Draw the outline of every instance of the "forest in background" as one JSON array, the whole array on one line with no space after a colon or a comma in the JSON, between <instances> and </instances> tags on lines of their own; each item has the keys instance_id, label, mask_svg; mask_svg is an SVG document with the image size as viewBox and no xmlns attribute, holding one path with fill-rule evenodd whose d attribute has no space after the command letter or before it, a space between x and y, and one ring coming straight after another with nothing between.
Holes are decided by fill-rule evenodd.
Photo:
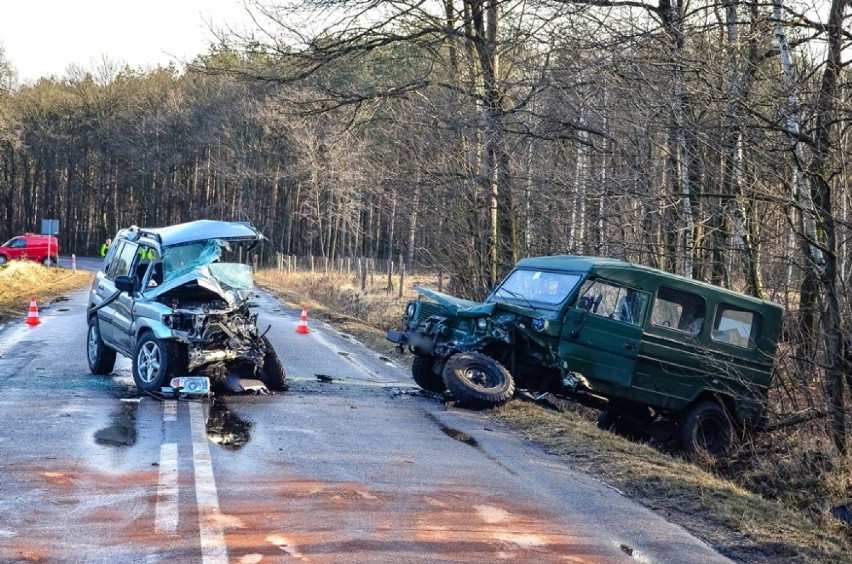
<instances>
[{"instance_id":1,"label":"forest in background","mask_svg":"<svg viewBox=\"0 0 852 564\"><path fill-rule=\"evenodd\" d=\"M39 229L42 218L59 219L62 253L95 254L105 238L128 225L160 226L203 218L253 221L269 239L260 251L260 265L275 266L278 255L387 260L402 256L408 268L438 268L447 273L450 292L478 298L522 256L573 253L623 258L776 301L787 307L786 341L780 351L772 412L810 421L808 449L845 454L852 382L852 251L849 247L852 147L852 92L849 69L852 10L849 0L789 1L552 0L296 1L285 4L251 0L257 30L211 29L217 41L186 68L128 69L109 62L21 86L14 81L14 62L0 56L0 239Z\"/></svg>"}]
</instances>

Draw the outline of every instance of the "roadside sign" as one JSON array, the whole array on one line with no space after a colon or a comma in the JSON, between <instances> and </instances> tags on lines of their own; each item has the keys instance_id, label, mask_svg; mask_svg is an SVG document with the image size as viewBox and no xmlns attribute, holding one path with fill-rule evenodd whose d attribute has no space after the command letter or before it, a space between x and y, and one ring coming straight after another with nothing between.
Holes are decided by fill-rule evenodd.
<instances>
[{"instance_id":1,"label":"roadside sign","mask_svg":"<svg viewBox=\"0 0 852 564\"><path fill-rule=\"evenodd\" d=\"M44 235L54 235L54 236L59 234L59 219L42 219L41 226L41 234Z\"/></svg>"}]
</instances>

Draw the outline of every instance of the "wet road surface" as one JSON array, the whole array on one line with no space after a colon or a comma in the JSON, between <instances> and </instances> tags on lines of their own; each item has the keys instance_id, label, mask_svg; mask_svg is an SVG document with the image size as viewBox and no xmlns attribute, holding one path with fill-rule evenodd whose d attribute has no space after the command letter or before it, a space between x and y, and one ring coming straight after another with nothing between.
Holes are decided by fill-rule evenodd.
<instances>
[{"instance_id":1,"label":"wet road surface","mask_svg":"<svg viewBox=\"0 0 852 564\"><path fill-rule=\"evenodd\" d=\"M41 311L42 324L32 329L19 321L0 329L0 562L495 562L720 562L725 560L701 542L613 490L551 458L481 413L451 409L419 393L406 371L332 328L311 320L309 336L295 333L299 315L260 292L260 328L267 327L291 380L290 391L270 396L229 396L210 401L163 401L139 394L133 386L129 360L120 357L112 376L91 376L85 363L85 291Z\"/></svg>"}]
</instances>

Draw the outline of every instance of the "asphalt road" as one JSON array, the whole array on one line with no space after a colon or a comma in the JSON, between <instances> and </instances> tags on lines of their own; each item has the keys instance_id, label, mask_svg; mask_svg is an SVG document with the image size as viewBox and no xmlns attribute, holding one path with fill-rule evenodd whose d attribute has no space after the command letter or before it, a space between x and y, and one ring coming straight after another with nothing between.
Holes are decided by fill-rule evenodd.
<instances>
[{"instance_id":1,"label":"asphalt road","mask_svg":"<svg viewBox=\"0 0 852 564\"><path fill-rule=\"evenodd\" d=\"M112 376L91 376L85 359L85 290L41 309L39 327L12 322L0 330L0 562L345 562L721 562L726 560L696 538L587 475L580 474L520 438L482 413L448 408L435 399L420 394L405 370L328 326L309 319L310 335L297 335L298 314L259 291L260 326L266 327L291 379L290 391L269 396L228 396L209 401L163 401L136 393L128 360L120 357Z\"/></svg>"}]
</instances>

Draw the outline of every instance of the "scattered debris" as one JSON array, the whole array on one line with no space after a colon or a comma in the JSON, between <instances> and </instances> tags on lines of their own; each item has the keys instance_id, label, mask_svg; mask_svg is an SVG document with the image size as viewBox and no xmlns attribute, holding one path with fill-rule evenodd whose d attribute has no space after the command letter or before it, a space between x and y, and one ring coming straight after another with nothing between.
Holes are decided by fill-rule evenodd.
<instances>
[{"instance_id":1,"label":"scattered debris","mask_svg":"<svg viewBox=\"0 0 852 564\"><path fill-rule=\"evenodd\" d=\"M316 374L316 379L321 382L330 382L334 381L334 378L330 376L321 374Z\"/></svg>"}]
</instances>

